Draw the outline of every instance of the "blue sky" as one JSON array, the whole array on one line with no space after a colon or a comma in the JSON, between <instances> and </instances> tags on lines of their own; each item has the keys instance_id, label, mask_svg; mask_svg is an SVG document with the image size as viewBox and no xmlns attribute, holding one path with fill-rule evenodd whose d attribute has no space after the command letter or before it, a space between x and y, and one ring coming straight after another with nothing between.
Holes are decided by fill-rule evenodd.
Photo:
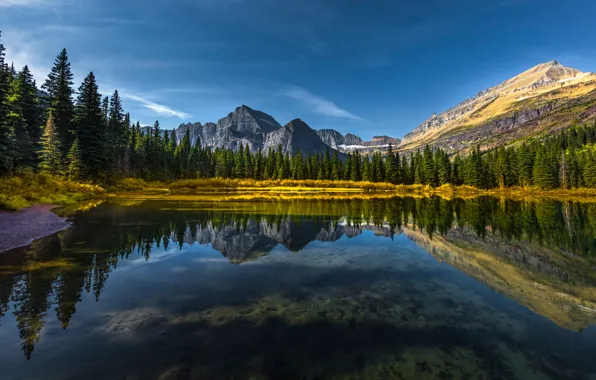
<instances>
[{"instance_id":1,"label":"blue sky","mask_svg":"<svg viewBox=\"0 0 596 380\"><path fill-rule=\"evenodd\" d=\"M8 58L18 66L29 64L38 80L45 78L54 58L63 47L67 48L77 83L91 70L95 72L102 92L110 93L116 88L123 94L126 108L135 120L151 125L158 118L162 126L171 128L188 121L215 121L242 104L267 112L283 124L298 116L314 128L334 128L344 133L351 132L366 138L382 134L401 137L422 122L434 112L440 112L475 94L539 63L554 60L583 71L596 71L595 26L596 2L589 0L568 0L565 6L554 0L368 0L0 0L0 27Z\"/></svg>"}]
</instances>

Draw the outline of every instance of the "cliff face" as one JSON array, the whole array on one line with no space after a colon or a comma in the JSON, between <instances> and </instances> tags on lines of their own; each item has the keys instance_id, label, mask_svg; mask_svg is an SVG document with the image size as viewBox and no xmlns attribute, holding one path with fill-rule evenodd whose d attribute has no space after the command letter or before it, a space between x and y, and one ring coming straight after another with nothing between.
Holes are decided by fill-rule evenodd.
<instances>
[{"instance_id":1,"label":"cliff face","mask_svg":"<svg viewBox=\"0 0 596 380\"><path fill-rule=\"evenodd\" d=\"M378 151L383 152L387 151L389 144L396 146L401 142L399 139L387 136L374 136L371 141L365 141L353 134L348 133L344 136L338 131L331 129L324 129L316 131L319 136L327 145L344 153L349 153L358 152L362 154L369 154Z\"/></svg>"},{"instance_id":2,"label":"cliff face","mask_svg":"<svg viewBox=\"0 0 596 380\"><path fill-rule=\"evenodd\" d=\"M283 153L287 153L294 154L299 148L302 154L311 155L319 152L323 152L330 147L322 141L318 134L300 119L295 119L283 127L266 135L263 147L264 151L274 150L281 145Z\"/></svg>"},{"instance_id":3,"label":"cliff face","mask_svg":"<svg viewBox=\"0 0 596 380\"><path fill-rule=\"evenodd\" d=\"M336 130L332 129L322 129L316 131L321 140L331 147L335 149L342 145L347 145L362 144L363 142L361 138L353 134L349 133L344 136Z\"/></svg>"},{"instance_id":4,"label":"cliff face","mask_svg":"<svg viewBox=\"0 0 596 380\"><path fill-rule=\"evenodd\" d=\"M405 136L399 147L400 152L417 149L427 144L440 147L450 152L468 149L477 144L487 147L502 145L518 139L550 132L572 125L579 117L583 122L593 118L596 111L596 75L566 67L555 61L538 65L496 86L480 92L475 96L438 115L434 114L411 132Z\"/></svg>"}]
</instances>

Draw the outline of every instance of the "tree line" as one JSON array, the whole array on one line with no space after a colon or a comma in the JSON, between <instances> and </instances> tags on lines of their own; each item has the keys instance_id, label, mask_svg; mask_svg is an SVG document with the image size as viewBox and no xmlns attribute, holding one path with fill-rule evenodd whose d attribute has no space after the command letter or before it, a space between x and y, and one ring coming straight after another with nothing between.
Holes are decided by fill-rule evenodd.
<instances>
[{"instance_id":1,"label":"tree line","mask_svg":"<svg viewBox=\"0 0 596 380\"><path fill-rule=\"evenodd\" d=\"M188 129L184 136L177 136L174 131L161 130L157 120L152 128L142 128L139 123L132 123L129 114L124 111L118 90L102 98L93 72L88 74L75 92L73 85L73 76L66 49L61 51L40 91L27 65L17 71L5 61L4 47L0 43L0 175L14 175L24 170L38 171L64 176L72 180L110 184L128 176L150 180L168 180L216 177L220 178L345 180L438 186L446 184L467 185L482 188L521 186L535 186L543 188L559 188L596 187L596 157L592 148L596 140L596 124L570 128L546 139L529 141L515 147L499 148L484 152L475 146L467 156L451 156L441 149L427 147L414 153L399 154L390 147L387 154L377 153L367 157L356 152L345 156L331 149L308 156L299 151L284 154L281 149L253 152L248 145L229 149L203 147L200 141L192 141Z\"/></svg>"}]
</instances>

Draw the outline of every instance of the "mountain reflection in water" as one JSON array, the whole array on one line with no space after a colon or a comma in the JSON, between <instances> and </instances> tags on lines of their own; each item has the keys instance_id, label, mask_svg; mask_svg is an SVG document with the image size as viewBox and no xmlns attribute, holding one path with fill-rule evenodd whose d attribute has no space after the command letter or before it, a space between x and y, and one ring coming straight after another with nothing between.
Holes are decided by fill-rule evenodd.
<instances>
[{"instance_id":1,"label":"mountain reflection in water","mask_svg":"<svg viewBox=\"0 0 596 380\"><path fill-rule=\"evenodd\" d=\"M489 198L447 200L439 198L396 198L341 201L317 200L273 200L257 202L195 202L164 199L133 203L114 200L73 216L73 227L0 256L0 372L26 378L113 378L121 375L175 378L274 378L376 377L381 378L587 378L595 373L596 335L590 327L596 320L596 276L594 258L596 251L596 204L548 201L524 202ZM72 362L69 372L54 362L67 360ZM128 349L145 354L134 359L124 354ZM100 361L109 361L111 369L101 367Z\"/></svg>"}]
</instances>

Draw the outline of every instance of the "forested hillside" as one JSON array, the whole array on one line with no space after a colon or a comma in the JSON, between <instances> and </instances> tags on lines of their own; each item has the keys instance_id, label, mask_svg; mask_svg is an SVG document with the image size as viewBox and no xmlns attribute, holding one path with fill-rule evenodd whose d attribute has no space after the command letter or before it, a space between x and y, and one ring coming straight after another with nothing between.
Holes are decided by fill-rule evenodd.
<instances>
[{"instance_id":1,"label":"forested hillside","mask_svg":"<svg viewBox=\"0 0 596 380\"><path fill-rule=\"evenodd\" d=\"M4 47L0 44L0 176L14 176L26 172L43 172L64 177L73 181L85 181L109 185L128 177L165 181L180 179L217 177L222 178L349 180L437 186L448 184L488 188L518 186L536 186L542 188L560 188L596 187L596 155L593 147L596 142L596 125L574 126L553 137L541 140L529 140L519 146L482 152L477 146L467 156L449 154L439 148L431 149L428 145L422 150L402 155L395 152L390 145L387 154L376 153L371 156L361 156L358 152L340 157L337 151L331 149L306 156L299 149L292 153L278 145L254 152L247 145L232 149L204 147L199 139L192 145L189 129L179 143L173 131L161 131L158 120L148 132L143 132L139 123L132 123L130 115L124 111L118 91L114 91L112 96L102 98L93 72L89 73L75 91L67 50L62 50L55 60L53 68L39 90L27 66L16 70L5 57Z\"/></svg>"}]
</instances>

